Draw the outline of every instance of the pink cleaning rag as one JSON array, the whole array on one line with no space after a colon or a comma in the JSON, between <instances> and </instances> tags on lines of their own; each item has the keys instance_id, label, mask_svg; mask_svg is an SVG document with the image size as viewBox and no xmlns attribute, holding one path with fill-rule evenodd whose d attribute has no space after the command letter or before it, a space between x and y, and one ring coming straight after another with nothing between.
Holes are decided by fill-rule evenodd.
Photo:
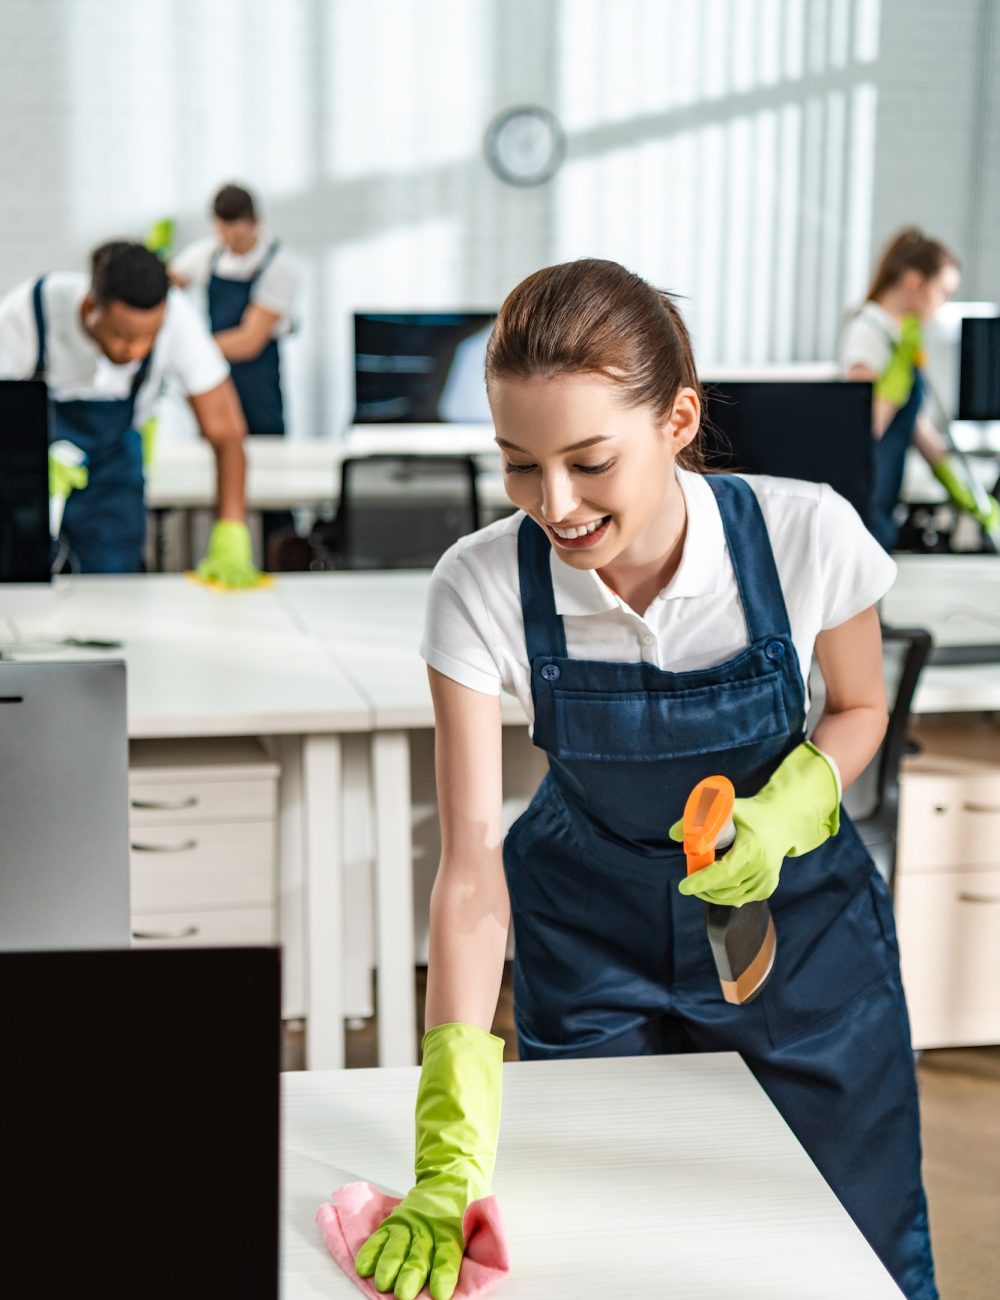
<instances>
[{"instance_id":1,"label":"pink cleaning rag","mask_svg":"<svg viewBox=\"0 0 1000 1300\"><path fill-rule=\"evenodd\" d=\"M377 1300L381 1293L377 1292L373 1280L361 1278L355 1271L354 1260L358 1250L401 1200L378 1192L370 1183L359 1181L344 1186L333 1193L332 1204L323 1204L317 1212L316 1218L327 1249L345 1273L364 1294ZM470 1203L464 1216L463 1231L467 1242L454 1300L471 1300L486 1295L511 1269L506 1237L496 1198L491 1196ZM429 1294L426 1286L420 1293L421 1298Z\"/></svg>"}]
</instances>

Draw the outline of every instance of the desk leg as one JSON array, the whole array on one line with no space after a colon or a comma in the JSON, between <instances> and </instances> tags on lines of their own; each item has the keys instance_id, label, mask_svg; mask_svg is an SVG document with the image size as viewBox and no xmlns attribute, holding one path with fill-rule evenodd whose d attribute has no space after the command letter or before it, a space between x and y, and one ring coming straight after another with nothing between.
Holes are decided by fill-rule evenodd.
<instances>
[{"instance_id":1,"label":"desk leg","mask_svg":"<svg viewBox=\"0 0 1000 1300\"><path fill-rule=\"evenodd\" d=\"M409 744L406 732L375 732L372 741L372 768L376 827L375 886L378 1047L378 1059L381 1067L416 1064L416 1015L414 985L415 960L413 926L412 849Z\"/></svg>"},{"instance_id":2,"label":"desk leg","mask_svg":"<svg viewBox=\"0 0 1000 1300\"><path fill-rule=\"evenodd\" d=\"M311 735L303 738L302 773L304 852L306 865L307 999L306 1057L308 1069L342 1068L345 1056L345 1032L343 1010L343 947L341 787L341 744L337 735Z\"/></svg>"}]
</instances>

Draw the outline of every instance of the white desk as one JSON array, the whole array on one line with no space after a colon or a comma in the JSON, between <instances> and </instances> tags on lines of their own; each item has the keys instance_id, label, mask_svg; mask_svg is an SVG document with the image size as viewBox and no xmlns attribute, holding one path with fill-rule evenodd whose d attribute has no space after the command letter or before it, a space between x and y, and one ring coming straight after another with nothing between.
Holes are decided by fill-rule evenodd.
<instances>
[{"instance_id":1,"label":"white desk","mask_svg":"<svg viewBox=\"0 0 1000 1300\"><path fill-rule=\"evenodd\" d=\"M927 627L938 645L975 644L1000 644L1000 557L985 555L899 555L897 581L881 603L880 614L887 625ZM922 714L1000 709L1000 663L976 665L932 665L924 670L914 698L913 713Z\"/></svg>"},{"instance_id":2,"label":"white desk","mask_svg":"<svg viewBox=\"0 0 1000 1300\"><path fill-rule=\"evenodd\" d=\"M583 1300L667 1295L673 1300L844 1300L900 1300L897 1288L737 1054L723 1054L505 1065L503 1119L494 1187L507 1228L513 1268L496 1292L498 1300ZM349 1300L359 1293L326 1253L313 1217L336 1187L361 1178L402 1196L412 1181L413 1108L418 1072L415 1068L283 1075L283 1300ZM621 1268L621 1260L638 1261L648 1282ZM729 1118L707 1126L706 1114Z\"/></svg>"},{"instance_id":3,"label":"white desk","mask_svg":"<svg viewBox=\"0 0 1000 1300\"><path fill-rule=\"evenodd\" d=\"M286 955L285 980L304 1001L297 1014L307 1013L307 1052L312 1067L334 1067L343 1063L341 736L369 730L371 709L316 639L302 634L273 589L219 594L178 575L150 575L141 577L77 578L58 581L54 608L44 616L17 620L15 629L24 643L17 658L123 658L127 665L129 738L257 735L274 738L282 768L279 820L280 926ZM122 648L102 651L45 646L44 640L67 637L119 640Z\"/></svg>"},{"instance_id":4,"label":"white desk","mask_svg":"<svg viewBox=\"0 0 1000 1300\"><path fill-rule=\"evenodd\" d=\"M355 426L344 439L289 439L277 437L248 437L245 442L247 462L247 503L249 509L289 509L301 506L315 509L337 503L340 466L345 457L380 454L471 455L490 457L498 462L499 455L491 426ZM164 441L157 445L153 461L146 471L146 502L151 509L211 509L216 502L215 463L211 447L201 439L194 441ZM489 503L497 505L502 489L495 476L486 474L481 488Z\"/></svg>"}]
</instances>

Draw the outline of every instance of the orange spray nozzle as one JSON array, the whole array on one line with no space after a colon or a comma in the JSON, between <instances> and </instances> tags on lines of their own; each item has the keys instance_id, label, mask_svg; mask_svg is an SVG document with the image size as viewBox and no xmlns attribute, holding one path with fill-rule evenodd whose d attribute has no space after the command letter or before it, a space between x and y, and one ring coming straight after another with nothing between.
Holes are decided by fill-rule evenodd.
<instances>
[{"instance_id":1,"label":"orange spray nozzle","mask_svg":"<svg viewBox=\"0 0 1000 1300\"><path fill-rule=\"evenodd\" d=\"M687 861L688 875L715 862L717 841L731 819L735 797L734 785L726 776L714 775L701 780L691 792L686 802L683 817L683 846Z\"/></svg>"}]
</instances>

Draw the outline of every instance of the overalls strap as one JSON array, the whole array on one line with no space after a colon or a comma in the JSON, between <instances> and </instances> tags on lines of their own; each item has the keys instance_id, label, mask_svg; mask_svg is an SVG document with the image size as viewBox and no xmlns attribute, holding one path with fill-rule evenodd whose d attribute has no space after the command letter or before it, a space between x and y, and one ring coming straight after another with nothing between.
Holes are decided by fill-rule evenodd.
<instances>
[{"instance_id":1,"label":"overalls strap","mask_svg":"<svg viewBox=\"0 0 1000 1300\"><path fill-rule=\"evenodd\" d=\"M766 638L791 635L787 610L765 521L754 491L744 479L734 475L707 475L706 480L716 496L751 644Z\"/></svg>"},{"instance_id":2,"label":"overalls strap","mask_svg":"<svg viewBox=\"0 0 1000 1300\"><path fill-rule=\"evenodd\" d=\"M551 575L551 544L538 524L526 515L518 530L518 559L521 600L525 628L526 646L529 663L540 657L567 658L566 640L563 621L556 611Z\"/></svg>"}]
</instances>

